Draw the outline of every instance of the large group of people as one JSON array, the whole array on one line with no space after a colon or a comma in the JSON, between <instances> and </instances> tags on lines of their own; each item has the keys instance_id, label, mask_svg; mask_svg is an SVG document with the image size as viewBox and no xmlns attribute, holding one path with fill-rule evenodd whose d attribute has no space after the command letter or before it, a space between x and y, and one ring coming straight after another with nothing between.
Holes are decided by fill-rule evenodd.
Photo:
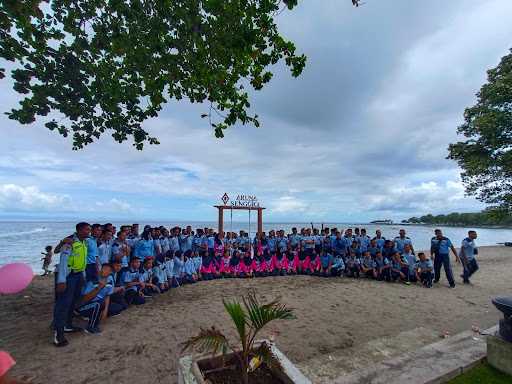
<instances>
[{"instance_id":1,"label":"large group of people","mask_svg":"<svg viewBox=\"0 0 512 384\"><path fill-rule=\"evenodd\" d=\"M299 231L295 228L287 235L283 230L258 233L251 239L246 231L218 233L209 228L173 228L145 226L141 233L138 224L120 226L119 231L111 222L103 225L81 222L76 225L76 233L62 240L53 250L47 246L44 261L46 267L53 252L60 255L55 275L54 342L56 346L68 345L64 333L82 331L73 325L73 317L80 316L89 320L85 332L94 334L100 332L99 324L110 316L118 315L131 305L142 305L150 298L182 285L222 278L246 278L303 274L330 277L366 278L389 282L417 283L429 288L440 279L442 265L451 288L455 286L449 255L451 249L457 262L462 262L463 268L462 278L465 284L478 267L475 257L477 250L475 243L477 233L471 230L463 241L459 254L450 240L437 229L431 241L430 255L420 252L416 254L412 241L402 228L394 239L385 239L379 229L373 238L367 234L366 229L304 228Z\"/></svg>"}]
</instances>

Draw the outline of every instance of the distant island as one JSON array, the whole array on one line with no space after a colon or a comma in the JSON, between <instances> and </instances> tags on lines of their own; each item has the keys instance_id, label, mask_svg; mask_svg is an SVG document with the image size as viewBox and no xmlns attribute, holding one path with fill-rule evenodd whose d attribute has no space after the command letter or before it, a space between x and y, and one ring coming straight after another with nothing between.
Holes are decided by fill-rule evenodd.
<instances>
[{"instance_id":1,"label":"distant island","mask_svg":"<svg viewBox=\"0 0 512 384\"><path fill-rule=\"evenodd\" d=\"M386 220L376 220L369 222L372 224L393 224L393 221L389 219L384 219Z\"/></svg>"},{"instance_id":2,"label":"distant island","mask_svg":"<svg viewBox=\"0 0 512 384\"><path fill-rule=\"evenodd\" d=\"M429 225L434 224L440 225L461 226L495 226L512 227L512 215L497 212L489 209L480 212L468 213L451 213L444 215L435 215L429 214L419 217L412 217L406 220L402 220L402 223L407 224L425 224Z\"/></svg>"}]
</instances>

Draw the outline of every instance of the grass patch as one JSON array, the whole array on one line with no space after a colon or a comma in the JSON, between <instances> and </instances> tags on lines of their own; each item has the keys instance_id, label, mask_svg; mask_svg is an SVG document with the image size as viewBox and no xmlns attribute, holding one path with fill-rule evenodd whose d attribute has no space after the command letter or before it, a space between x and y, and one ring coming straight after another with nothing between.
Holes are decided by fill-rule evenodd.
<instances>
[{"instance_id":1,"label":"grass patch","mask_svg":"<svg viewBox=\"0 0 512 384\"><path fill-rule=\"evenodd\" d=\"M448 382L448 384L512 384L512 377L498 370L491 366L487 363L483 363Z\"/></svg>"}]
</instances>

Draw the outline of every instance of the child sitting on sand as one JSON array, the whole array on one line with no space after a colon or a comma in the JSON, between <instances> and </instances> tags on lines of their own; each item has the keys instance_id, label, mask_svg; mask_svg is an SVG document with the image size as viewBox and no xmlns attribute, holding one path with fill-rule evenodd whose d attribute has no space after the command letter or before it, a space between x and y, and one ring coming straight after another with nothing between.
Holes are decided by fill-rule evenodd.
<instances>
[{"instance_id":1,"label":"child sitting on sand","mask_svg":"<svg viewBox=\"0 0 512 384\"><path fill-rule=\"evenodd\" d=\"M346 261L346 268L345 272L348 277L360 278L360 258L352 246L350 250L350 254ZM355 243L357 242L353 242L353 244Z\"/></svg>"},{"instance_id":2,"label":"child sitting on sand","mask_svg":"<svg viewBox=\"0 0 512 384\"><path fill-rule=\"evenodd\" d=\"M45 252L41 252L42 255L44 255L44 257L40 259L44 262L42 267L44 272L43 272L42 276L45 276L51 274L51 272L48 268L50 265L52 260L53 254L53 250L52 246L49 245L45 247Z\"/></svg>"},{"instance_id":3,"label":"child sitting on sand","mask_svg":"<svg viewBox=\"0 0 512 384\"><path fill-rule=\"evenodd\" d=\"M137 256L132 256L130 260L129 269L123 273L122 278L122 282L125 288L125 298L128 304L140 305L145 303L145 301L143 293L144 283L141 277L140 268L140 260Z\"/></svg>"},{"instance_id":4,"label":"child sitting on sand","mask_svg":"<svg viewBox=\"0 0 512 384\"><path fill-rule=\"evenodd\" d=\"M343 257L338 253L332 257L332 261L331 274L333 276L341 277L344 275L345 269L345 264L343 260Z\"/></svg>"},{"instance_id":5,"label":"child sitting on sand","mask_svg":"<svg viewBox=\"0 0 512 384\"><path fill-rule=\"evenodd\" d=\"M390 274L391 280L395 283L398 279L406 284L410 284L407 277L408 271L408 266L407 262L402 259L399 252L396 252L392 257L391 263Z\"/></svg>"},{"instance_id":6,"label":"child sitting on sand","mask_svg":"<svg viewBox=\"0 0 512 384\"><path fill-rule=\"evenodd\" d=\"M363 253L363 257L361 260L361 271L363 275L369 278L373 278L376 279L377 277L377 273L375 267L375 262L371 254L371 251L367 251ZM381 251L376 250L375 254L376 254Z\"/></svg>"},{"instance_id":7,"label":"child sitting on sand","mask_svg":"<svg viewBox=\"0 0 512 384\"><path fill-rule=\"evenodd\" d=\"M186 252L184 256L183 273L183 283L190 283L192 284L197 282L198 278L196 271L196 264L191 256L189 258L190 253ZM206 267L204 263L204 259L203 258L201 269L202 278L208 280L205 278L205 274L204 270Z\"/></svg>"},{"instance_id":8,"label":"child sitting on sand","mask_svg":"<svg viewBox=\"0 0 512 384\"><path fill-rule=\"evenodd\" d=\"M390 271L390 263L388 259L388 258L383 257L382 253L380 251L376 253L375 264L375 269L377 273L377 280L382 281L389 281L391 280Z\"/></svg>"},{"instance_id":9,"label":"child sitting on sand","mask_svg":"<svg viewBox=\"0 0 512 384\"><path fill-rule=\"evenodd\" d=\"M153 257L149 257L144 260L142 273L141 275L141 279L144 283L144 287L143 291L145 296L151 296L154 294L160 293L158 286L158 277L155 273L153 266Z\"/></svg>"},{"instance_id":10,"label":"child sitting on sand","mask_svg":"<svg viewBox=\"0 0 512 384\"><path fill-rule=\"evenodd\" d=\"M419 260L416 265L416 274L417 280L421 282L426 288L432 288L433 273L432 275L433 268L433 264L431 260L427 258L424 253L418 253Z\"/></svg>"}]
</instances>

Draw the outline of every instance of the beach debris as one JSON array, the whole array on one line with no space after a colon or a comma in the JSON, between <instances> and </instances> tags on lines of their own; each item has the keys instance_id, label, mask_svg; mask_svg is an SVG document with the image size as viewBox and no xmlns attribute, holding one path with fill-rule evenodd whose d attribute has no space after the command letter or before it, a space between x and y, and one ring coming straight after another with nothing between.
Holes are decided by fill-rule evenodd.
<instances>
[{"instance_id":1,"label":"beach debris","mask_svg":"<svg viewBox=\"0 0 512 384\"><path fill-rule=\"evenodd\" d=\"M444 333L439 337L444 338L445 338L445 339L450 337L451 335L449 331L446 330L442 332Z\"/></svg>"},{"instance_id":2,"label":"beach debris","mask_svg":"<svg viewBox=\"0 0 512 384\"><path fill-rule=\"evenodd\" d=\"M250 360L249 365L249 371L252 372L258 368L261 364L262 363L261 359L257 356L255 356Z\"/></svg>"}]
</instances>

